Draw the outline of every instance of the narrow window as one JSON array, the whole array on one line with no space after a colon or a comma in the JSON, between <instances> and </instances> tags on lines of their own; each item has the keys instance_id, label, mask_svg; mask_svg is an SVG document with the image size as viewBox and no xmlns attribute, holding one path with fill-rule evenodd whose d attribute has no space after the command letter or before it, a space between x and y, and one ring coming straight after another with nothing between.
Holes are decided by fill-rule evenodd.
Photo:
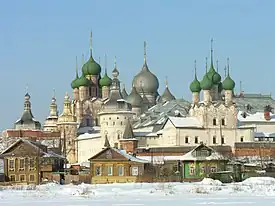
<instances>
[{"instance_id":1,"label":"narrow window","mask_svg":"<svg viewBox=\"0 0 275 206\"><path fill-rule=\"evenodd\" d=\"M198 136L195 136L195 144L198 144Z\"/></svg>"},{"instance_id":2,"label":"narrow window","mask_svg":"<svg viewBox=\"0 0 275 206\"><path fill-rule=\"evenodd\" d=\"M224 127L225 125L225 121L224 117L221 121L221 123Z\"/></svg>"},{"instance_id":3,"label":"narrow window","mask_svg":"<svg viewBox=\"0 0 275 206\"><path fill-rule=\"evenodd\" d=\"M34 160L35 159L31 158L29 160L29 165L30 169L33 169L35 166Z\"/></svg>"},{"instance_id":4,"label":"narrow window","mask_svg":"<svg viewBox=\"0 0 275 206\"><path fill-rule=\"evenodd\" d=\"M240 139L241 142L245 141L244 140L243 135Z\"/></svg>"},{"instance_id":5,"label":"narrow window","mask_svg":"<svg viewBox=\"0 0 275 206\"><path fill-rule=\"evenodd\" d=\"M25 159L19 159L19 169L23 170L25 167Z\"/></svg>"},{"instance_id":6,"label":"narrow window","mask_svg":"<svg viewBox=\"0 0 275 206\"><path fill-rule=\"evenodd\" d=\"M124 167L122 166L118 166L118 176L124 176Z\"/></svg>"},{"instance_id":7,"label":"narrow window","mask_svg":"<svg viewBox=\"0 0 275 206\"><path fill-rule=\"evenodd\" d=\"M194 167L190 167L189 172L190 175L194 175L195 173L195 168Z\"/></svg>"},{"instance_id":8,"label":"narrow window","mask_svg":"<svg viewBox=\"0 0 275 206\"><path fill-rule=\"evenodd\" d=\"M218 124L217 123L216 118L213 119L213 124L214 126Z\"/></svg>"},{"instance_id":9,"label":"narrow window","mask_svg":"<svg viewBox=\"0 0 275 206\"><path fill-rule=\"evenodd\" d=\"M9 160L9 169L14 169L14 160Z\"/></svg>"},{"instance_id":10,"label":"narrow window","mask_svg":"<svg viewBox=\"0 0 275 206\"><path fill-rule=\"evenodd\" d=\"M113 167L112 166L108 166L107 168L108 174L108 176L112 176L113 174Z\"/></svg>"},{"instance_id":11,"label":"narrow window","mask_svg":"<svg viewBox=\"0 0 275 206\"><path fill-rule=\"evenodd\" d=\"M185 143L188 144L189 143L189 139L187 135L185 138Z\"/></svg>"},{"instance_id":12,"label":"narrow window","mask_svg":"<svg viewBox=\"0 0 275 206\"><path fill-rule=\"evenodd\" d=\"M33 174L29 175L29 180L30 182L34 182L35 180L35 179Z\"/></svg>"},{"instance_id":13,"label":"narrow window","mask_svg":"<svg viewBox=\"0 0 275 206\"><path fill-rule=\"evenodd\" d=\"M11 182L15 182L15 175L10 175L9 179Z\"/></svg>"},{"instance_id":14,"label":"narrow window","mask_svg":"<svg viewBox=\"0 0 275 206\"><path fill-rule=\"evenodd\" d=\"M216 136L213 136L213 144L216 144Z\"/></svg>"},{"instance_id":15,"label":"narrow window","mask_svg":"<svg viewBox=\"0 0 275 206\"><path fill-rule=\"evenodd\" d=\"M101 176L102 175L102 171L101 166L97 166L95 169L95 175L97 176Z\"/></svg>"},{"instance_id":16,"label":"narrow window","mask_svg":"<svg viewBox=\"0 0 275 206\"><path fill-rule=\"evenodd\" d=\"M19 176L20 178L20 182L24 182L25 180L25 175L21 175Z\"/></svg>"},{"instance_id":17,"label":"narrow window","mask_svg":"<svg viewBox=\"0 0 275 206\"><path fill-rule=\"evenodd\" d=\"M115 122L113 122L113 127L115 124Z\"/></svg>"},{"instance_id":18,"label":"narrow window","mask_svg":"<svg viewBox=\"0 0 275 206\"><path fill-rule=\"evenodd\" d=\"M223 136L222 136L221 140L221 144L225 144L225 140Z\"/></svg>"}]
</instances>

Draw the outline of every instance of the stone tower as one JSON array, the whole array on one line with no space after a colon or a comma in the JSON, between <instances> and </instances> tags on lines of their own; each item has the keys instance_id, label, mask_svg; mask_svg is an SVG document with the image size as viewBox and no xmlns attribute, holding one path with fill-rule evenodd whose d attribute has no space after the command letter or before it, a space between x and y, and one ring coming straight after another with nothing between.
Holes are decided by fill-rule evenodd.
<instances>
[{"instance_id":1,"label":"stone tower","mask_svg":"<svg viewBox=\"0 0 275 206\"><path fill-rule=\"evenodd\" d=\"M77 155L75 139L77 135L77 130L78 124L76 118L76 116L72 114L71 108L71 104L70 99L68 95L68 93L66 93L64 101L63 111L61 115L59 116L57 125L59 130L61 134L61 140L62 145L61 146L63 155L64 155L68 162L69 163L76 163L77 161Z\"/></svg>"}]
</instances>

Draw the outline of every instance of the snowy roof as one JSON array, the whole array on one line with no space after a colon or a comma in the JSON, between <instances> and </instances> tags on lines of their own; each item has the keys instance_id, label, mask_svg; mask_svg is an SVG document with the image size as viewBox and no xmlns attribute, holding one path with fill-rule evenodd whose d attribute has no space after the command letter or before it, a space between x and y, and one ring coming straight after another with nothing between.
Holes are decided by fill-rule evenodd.
<instances>
[{"instance_id":1,"label":"snowy roof","mask_svg":"<svg viewBox=\"0 0 275 206\"><path fill-rule=\"evenodd\" d=\"M113 148L114 147L107 147L89 159L89 161L94 160L92 159L96 159L97 156L101 154L106 152L107 150L111 150L121 155L130 161L141 163L150 163L147 160L141 159L138 157L136 157L132 155L127 153L125 150Z\"/></svg>"},{"instance_id":2,"label":"snowy roof","mask_svg":"<svg viewBox=\"0 0 275 206\"><path fill-rule=\"evenodd\" d=\"M181 159L181 160L185 161L189 161L204 160L224 160L225 158L224 156L217 152L213 149L203 144L200 144L189 152L183 155ZM210 155L208 156L197 156L197 157L194 155L196 151L203 147L207 149L210 153Z\"/></svg>"},{"instance_id":3,"label":"snowy roof","mask_svg":"<svg viewBox=\"0 0 275 206\"><path fill-rule=\"evenodd\" d=\"M275 108L275 101L270 94L265 95L263 94L247 94L243 93L243 94L236 97L234 99L235 102L238 110L240 110L245 111L250 113L263 112L266 105L270 105L273 108Z\"/></svg>"},{"instance_id":4,"label":"snowy roof","mask_svg":"<svg viewBox=\"0 0 275 206\"><path fill-rule=\"evenodd\" d=\"M98 138L102 137L101 136L100 130L99 132L89 133L82 134L77 137L76 139L77 141L82 140L91 139Z\"/></svg>"},{"instance_id":5,"label":"snowy roof","mask_svg":"<svg viewBox=\"0 0 275 206\"><path fill-rule=\"evenodd\" d=\"M275 133L261 132L254 132L254 136L257 137L273 137L271 138L275 137Z\"/></svg>"},{"instance_id":6,"label":"snowy roof","mask_svg":"<svg viewBox=\"0 0 275 206\"><path fill-rule=\"evenodd\" d=\"M244 111L239 111L237 115L238 120L241 122L275 122L275 114L270 113L270 118L271 118L270 120L266 120L264 117L264 112L257 112L253 114L246 112L244 113L246 113L246 117L244 119L243 115Z\"/></svg>"},{"instance_id":7,"label":"snowy roof","mask_svg":"<svg viewBox=\"0 0 275 206\"><path fill-rule=\"evenodd\" d=\"M167 116L172 116L179 115L183 116L188 115L188 112L191 104L187 101L182 99L177 99L179 100L175 100L169 101L165 103L159 103L155 105L150 108L146 112L141 115L139 120L133 124L133 129L139 128L146 127L150 126L161 125L167 120Z\"/></svg>"},{"instance_id":8,"label":"snowy roof","mask_svg":"<svg viewBox=\"0 0 275 206\"><path fill-rule=\"evenodd\" d=\"M177 128L193 127L197 128L201 128L203 127L199 120L197 119L199 118L193 117L169 117L169 119L173 125Z\"/></svg>"}]
</instances>

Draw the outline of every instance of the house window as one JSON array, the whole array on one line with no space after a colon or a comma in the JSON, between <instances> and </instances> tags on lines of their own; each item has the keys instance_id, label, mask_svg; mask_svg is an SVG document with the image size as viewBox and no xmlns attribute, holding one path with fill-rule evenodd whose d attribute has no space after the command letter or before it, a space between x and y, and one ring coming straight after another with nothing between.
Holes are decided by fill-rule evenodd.
<instances>
[{"instance_id":1,"label":"house window","mask_svg":"<svg viewBox=\"0 0 275 206\"><path fill-rule=\"evenodd\" d=\"M206 173L205 167L203 165L200 170L202 174Z\"/></svg>"},{"instance_id":2,"label":"house window","mask_svg":"<svg viewBox=\"0 0 275 206\"><path fill-rule=\"evenodd\" d=\"M25 166L25 159L19 159L19 169L24 170Z\"/></svg>"},{"instance_id":3,"label":"house window","mask_svg":"<svg viewBox=\"0 0 275 206\"><path fill-rule=\"evenodd\" d=\"M13 159L11 160L9 160L9 169L12 169L12 171L15 167L15 163L14 165L15 161Z\"/></svg>"},{"instance_id":4,"label":"house window","mask_svg":"<svg viewBox=\"0 0 275 206\"><path fill-rule=\"evenodd\" d=\"M97 166L95 169L95 175L97 176L101 176L102 175L102 171L101 166Z\"/></svg>"},{"instance_id":5,"label":"house window","mask_svg":"<svg viewBox=\"0 0 275 206\"><path fill-rule=\"evenodd\" d=\"M217 121L215 117L213 120L213 124L214 126L217 125Z\"/></svg>"},{"instance_id":6,"label":"house window","mask_svg":"<svg viewBox=\"0 0 275 206\"><path fill-rule=\"evenodd\" d=\"M22 175L22 174L18 177L20 178L20 182L24 182L25 180L25 175Z\"/></svg>"},{"instance_id":7,"label":"house window","mask_svg":"<svg viewBox=\"0 0 275 206\"><path fill-rule=\"evenodd\" d=\"M35 167L35 163L33 158L30 158L29 161L29 165L30 169L33 169Z\"/></svg>"},{"instance_id":8,"label":"house window","mask_svg":"<svg viewBox=\"0 0 275 206\"><path fill-rule=\"evenodd\" d=\"M29 175L29 180L30 182L34 182L35 180L35 179L33 174Z\"/></svg>"},{"instance_id":9,"label":"house window","mask_svg":"<svg viewBox=\"0 0 275 206\"><path fill-rule=\"evenodd\" d=\"M195 144L198 144L198 136L195 136Z\"/></svg>"},{"instance_id":10,"label":"house window","mask_svg":"<svg viewBox=\"0 0 275 206\"><path fill-rule=\"evenodd\" d=\"M221 125L225 126L225 120L224 117L221 121Z\"/></svg>"},{"instance_id":11,"label":"house window","mask_svg":"<svg viewBox=\"0 0 275 206\"><path fill-rule=\"evenodd\" d=\"M138 176L139 172L139 168L137 167L132 167L131 170L132 176Z\"/></svg>"},{"instance_id":12,"label":"house window","mask_svg":"<svg viewBox=\"0 0 275 206\"><path fill-rule=\"evenodd\" d=\"M113 166L108 166L107 168L108 176L112 176L113 174Z\"/></svg>"},{"instance_id":13,"label":"house window","mask_svg":"<svg viewBox=\"0 0 275 206\"><path fill-rule=\"evenodd\" d=\"M244 137L242 136L241 135L240 141L243 142L244 141Z\"/></svg>"},{"instance_id":14,"label":"house window","mask_svg":"<svg viewBox=\"0 0 275 206\"><path fill-rule=\"evenodd\" d=\"M190 167L189 172L190 175L194 175L195 173L195 168L194 167Z\"/></svg>"},{"instance_id":15,"label":"house window","mask_svg":"<svg viewBox=\"0 0 275 206\"><path fill-rule=\"evenodd\" d=\"M225 140L223 135L221 138L221 144L225 144Z\"/></svg>"},{"instance_id":16,"label":"house window","mask_svg":"<svg viewBox=\"0 0 275 206\"><path fill-rule=\"evenodd\" d=\"M15 179L15 175L10 175L9 179L11 182L15 182L16 180Z\"/></svg>"},{"instance_id":17,"label":"house window","mask_svg":"<svg viewBox=\"0 0 275 206\"><path fill-rule=\"evenodd\" d=\"M213 136L213 144L214 144L218 143L216 141L216 136Z\"/></svg>"},{"instance_id":18,"label":"house window","mask_svg":"<svg viewBox=\"0 0 275 206\"><path fill-rule=\"evenodd\" d=\"M124 166L118 166L118 176L124 176Z\"/></svg>"},{"instance_id":19,"label":"house window","mask_svg":"<svg viewBox=\"0 0 275 206\"><path fill-rule=\"evenodd\" d=\"M188 144L189 143L189 139L187 135L185 138L185 143Z\"/></svg>"},{"instance_id":20,"label":"house window","mask_svg":"<svg viewBox=\"0 0 275 206\"><path fill-rule=\"evenodd\" d=\"M213 173L217 171L217 168L215 167L211 167L210 169L211 173Z\"/></svg>"}]
</instances>

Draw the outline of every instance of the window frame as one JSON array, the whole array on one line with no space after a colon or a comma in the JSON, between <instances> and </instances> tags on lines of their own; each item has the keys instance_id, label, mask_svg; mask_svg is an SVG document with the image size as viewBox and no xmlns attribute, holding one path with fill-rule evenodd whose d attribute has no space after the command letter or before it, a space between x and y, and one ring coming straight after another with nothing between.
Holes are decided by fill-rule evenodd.
<instances>
[{"instance_id":1,"label":"window frame","mask_svg":"<svg viewBox=\"0 0 275 206\"><path fill-rule=\"evenodd\" d=\"M96 167L95 165L95 176L102 176L102 166L97 165ZM99 168L99 172L98 170Z\"/></svg>"},{"instance_id":2,"label":"window frame","mask_svg":"<svg viewBox=\"0 0 275 206\"><path fill-rule=\"evenodd\" d=\"M112 165L108 165L107 168L107 176L113 176L113 166Z\"/></svg>"},{"instance_id":3,"label":"window frame","mask_svg":"<svg viewBox=\"0 0 275 206\"><path fill-rule=\"evenodd\" d=\"M120 165L117 167L118 172L118 176L124 176L125 170L124 166Z\"/></svg>"}]
</instances>

